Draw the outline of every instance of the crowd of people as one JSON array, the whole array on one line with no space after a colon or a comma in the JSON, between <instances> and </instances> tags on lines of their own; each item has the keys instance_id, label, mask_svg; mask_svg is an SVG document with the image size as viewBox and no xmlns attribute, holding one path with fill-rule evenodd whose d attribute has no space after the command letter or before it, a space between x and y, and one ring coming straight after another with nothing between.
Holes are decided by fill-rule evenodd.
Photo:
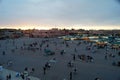
<instances>
[{"instance_id":1,"label":"crowd of people","mask_svg":"<svg viewBox=\"0 0 120 80\"><path fill-rule=\"evenodd\" d=\"M80 69L76 66L76 64L81 62L82 63L86 63L90 62L91 63L96 62L96 57L94 57L94 54L98 54L97 51L99 50L97 46L93 43L85 41L67 41L60 39L55 39L57 38L53 39L43 39L35 41L34 40L30 42L29 40L28 42L23 40L22 43L18 44L17 41L13 40L9 41L10 40L6 40L6 43L11 44L11 48L7 46L5 48L2 52L3 57L8 54L10 54L6 51L10 48L11 53L19 53L20 55L25 55L24 51L29 51L33 53L34 54L38 53L39 54L45 56L43 57L49 56L53 56L53 59L49 61L46 61L42 67L42 72L44 77L47 73L49 69L50 70L54 65L50 63L52 62L56 63L58 62L57 59L56 55L58 55L62 57L68 55L70 55L69 57L69 61L65 63L68 68L72 68L68 71L69 76L68 80L74 80L75 76L74 78L75 75L79 75L79 73ZM36 70L33 66L31 69L28 69L28 67L25 67L24 72L19 75L21 76L23 80L28 76L34 74L32 73L36 72ZM111 58L115 58L116 56L116 54L109 52L109 49L111 50L111 48L110 48L107 50L106 51L106 47L103 49L105 49L102 55L105 57L105 60L109 60ZM14 66L14 62L17 60L12 61L14 60L8 60L7 65L9 67ZM11 80L11 74L7 74L9 75L6 75L6 80ZM82 51L79 50L79 46L80 48L82 44L84 51L85 52L81 53ZM97 78L97 75L96 78L93 80L104 80L101 78ZM116 50L116 51L118 55L119 57L120 55L120 54L119 50ZM116 61L112 61L115 63L110 63L115 65L117 64L118 65ZM4 46L1 42L0 44L0 48L2 48L2 46ZM17 50L22 51L22 52L16 52L19 51ZM72 51L71 54L68 53L71 51ZM87 51L89 53L84 53ZM18 76L18 75L19 74L15 75ZM23 52L23 54L21 53ZM28 52L27 54L29 54Z\"/></svg>"}]
</instances>

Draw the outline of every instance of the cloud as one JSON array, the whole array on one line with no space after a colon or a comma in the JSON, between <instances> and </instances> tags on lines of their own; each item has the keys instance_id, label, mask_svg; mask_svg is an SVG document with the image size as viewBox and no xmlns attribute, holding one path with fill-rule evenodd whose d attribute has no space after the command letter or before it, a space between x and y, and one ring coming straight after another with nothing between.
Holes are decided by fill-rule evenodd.
<instances>
[{"instance_id":1,"label":"cloud","mask_svg":"<svg viewBox=\"0 0 120 80\"><path fill-rule=\"evenodd\" d=\"M120 4L120 0L116 0L119 2Z\"/></svg>"},{"instance_id":2,"label":"cloud","mask_svg":"<svg viewBox=\"0 0 120 80\"><path fill-rule=\"evenodd\" d=\"M2 3L2 0L0 0L0 3Z\"/></svg>"},{"instance_id":3,"label":"cloud","mask_svg":"<svg viewBox=\"0 0 120 80\"><path fill-rule=\"evenodd\" d=\"M31 23L32 24L36 24L41 25L39 24L57 25L83 25L81 24L90 25L120 25L120 15L119 17L120 11L120 7L116 2L115 0L5 0L2 5L2 8L0 8L0 25L13 24L22 24L26 23L27 24Z\"/></svg>"}]
</instances>

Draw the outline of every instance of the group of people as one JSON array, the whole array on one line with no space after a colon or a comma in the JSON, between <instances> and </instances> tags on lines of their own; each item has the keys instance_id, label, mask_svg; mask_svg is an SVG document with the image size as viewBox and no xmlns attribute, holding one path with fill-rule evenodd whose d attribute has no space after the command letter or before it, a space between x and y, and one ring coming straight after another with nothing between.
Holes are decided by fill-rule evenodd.
<instances>
[{"instance_id":1,"label":"group of people","mask_svg":"<svg viewBox=\"0 0 120 80\"><path fill-rule=\"evenodd\" d=\"M47 40L43 40L40 42L34 41L36 42L32 42L28 44L24 42L22 46L21 45L21 50L25 50L25 47L29 48L26 50L31 50L31 48L35 48L35 49L40 51L38 52L43 52L43 53L47 52L48 48L51 52L52 51L51 47L51 43L53 46L53 43L55 47L53 51L56 53L60 53L60 55L63 55L67 53L66 48L70 48L71 50L71 44L70 46L69 42L65 41L62 41L58 43L54 41L52 41L45 39ZM67 63L65 64L69 65L67 66L73 69L73 71L70 71L69 75L69 79L72 80L74 75L73 76L74 72L76 74L79 69L76 68L76 66L74 66L74 62L78 59L79 59L86 62L93 62L94 60L93 56L92 56L88 54L87 55L85 54L75 54L80 52L79 51L77 48L78 47L82 44L82 41L77 42L79 43L75 43L76 46L72 49L74 52L71 57L71 60ZM46 62L44 66L43 67L43 73L45 76L47 72L51 67L51 66L50 62ZM23 79L27 76L29 76L29 72L28 68L25 68L24 72L22 73L24 74L21 74L22 79ZM90 45L85 44L88 46L84 49L91 50L92 50L92 47L95 46L90 43ZM56 52L57 45L63 45L66 47L63 49L59 47ZM13 61L9 61L8 64L8 66L11 66L13 63ZM35 70L36 69L32 68L30 73L33 73ZM116 57L112 54L110 54L109 57ZM105 58L106 59L108 59L108 55L106 53ZM6 55L6 53L4 50L2 54L5 55ZM98 78L94 79L97 80L101 80ZM19 49L18 47L17 49ZM15 46L15 43L14 44ZM119 54L120 56L120 53ZM10 78L10 75L9 76ZM8 76L7 77L8 79Z\"/></svg>"}]
</instances>

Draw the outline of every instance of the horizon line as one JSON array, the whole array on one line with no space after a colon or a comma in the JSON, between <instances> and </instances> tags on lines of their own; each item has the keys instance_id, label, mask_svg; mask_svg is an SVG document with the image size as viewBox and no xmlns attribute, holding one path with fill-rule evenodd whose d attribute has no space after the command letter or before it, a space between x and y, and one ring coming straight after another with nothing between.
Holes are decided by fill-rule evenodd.
<instances>
[{"instance_id":1,"label":"horizon line","mask_svg":"<svg viewBox=\"0 0 120 80\"><path fill-rule=\"evenodd\" d=\"M55 27L47 29L46 28L42 29L34 28L23 29L21 28L0 28L1 29L10 29L23 30L50 30L54 29L63 30L63 29L70 30L74 29L75 30L81 30L79 29L86 30L120 30L120 29L87 29L81 28L77 29L73 28L58 28Z\"/></svg>"}]
</instances>

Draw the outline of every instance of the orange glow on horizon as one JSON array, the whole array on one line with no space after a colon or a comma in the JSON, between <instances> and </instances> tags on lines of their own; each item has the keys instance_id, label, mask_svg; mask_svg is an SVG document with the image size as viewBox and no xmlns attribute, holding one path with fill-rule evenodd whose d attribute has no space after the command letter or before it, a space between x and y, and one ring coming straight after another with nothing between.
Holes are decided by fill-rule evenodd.
<instances>
[{"instance_id":1,"label":"orange glow on horizon","mask_svg":"<svg viewBox=\"0 0 120 80\"><path fill-rule=\"evenodd\" d=\"M57 26L59 27L55 26L51 26L45 25L41 26L33 25L34 26L29 25L31 26L27 25L26 26L24 25L22 26L11 26L13 27L9 26L5 27L0 27L0 29L6 29L4 28L11 29L20 29L24 30L31 29L35 29L44 30L48 30L53 28L64 29L64 28L67 29L79 29L92 30L101 30L99 29L107 30L111 30L115 29L120 30L120 26L83 26L85 25L81 26L77 25L71 26Z\"/></svg>"}]
</instances>

